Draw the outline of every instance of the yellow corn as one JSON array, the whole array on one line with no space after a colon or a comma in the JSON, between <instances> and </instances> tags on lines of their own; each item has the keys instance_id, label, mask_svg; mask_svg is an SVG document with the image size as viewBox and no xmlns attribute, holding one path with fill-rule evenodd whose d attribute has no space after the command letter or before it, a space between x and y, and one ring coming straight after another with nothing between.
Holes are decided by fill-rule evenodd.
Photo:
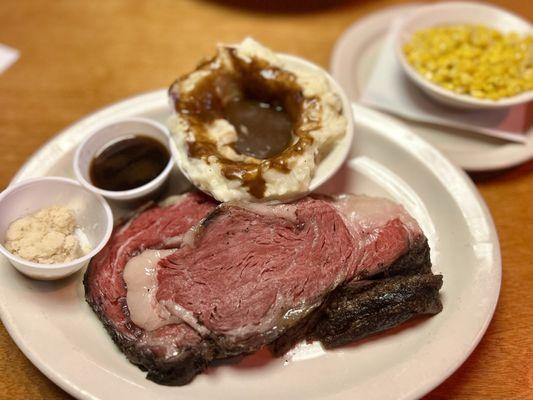
<instances>
[{"instance_id":1,"label":"yellow corn","mask_svg":"<svg viewBox=\"0 0 533 400\"><path fill-rule=\"evenodd\" d=\"M480 25L456 25L430 28L416 32L408 43L404 45L403 50L407 60L422 76L447 89L460 93L468 94L477 98L495 100L533 89L533 36L522 37L515 33L502 34L496 30Z\"/></svg>"}]
</instances>

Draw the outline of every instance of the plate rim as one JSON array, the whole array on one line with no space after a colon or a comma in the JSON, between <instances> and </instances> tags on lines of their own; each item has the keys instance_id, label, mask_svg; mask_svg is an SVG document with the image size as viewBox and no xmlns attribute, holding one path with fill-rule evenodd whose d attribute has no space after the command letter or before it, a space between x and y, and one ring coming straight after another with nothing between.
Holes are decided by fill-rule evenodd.
<instances>
[{"instance_id":1,"label":"plate rim","mask_svg":"<svg viewBox=\"0 0 533 400\"><path fill-rule=\"evenodd\" d=\"M344 66L349 58L353 56L353 36L361 31L365 31L376 24L382 24L381 20L389 20L395 12L407 13L432 3L412 2L385 7L372 12L356 20L343 31L335 42L329 61L329 69L331 74L342 86ZM517 150L524 147L525 151L516 151L510 156L506 155L496 158L483 157L484 162L479 163L479 156L473 161L472 157L465 156L460 152L453 151L439 150L457 163L460 167L472 172L484 172L501 170L518 166L533 159L533 128L530 128L529 133L524 133L529 139L524 143L517 143L505 142L499 147L479 151L483 153L491 153L496 151ZM387 113L386 115L398 122L411 128L411 123L417 122L391 115ZM344 88L352 102L359 102L353 95L353 88ZM454 131L453 126L444 128ZM439 130L439 125L434 124L435 128ZM504 8L505 12L514 13ZM433 147L437 147L434 143L430 143Z\"/></svg>"},{"instance_id":2,"label":"plate rim","mask_svg":"<svg viewBox=\"0 0 533 400\"><path fill-rule=\"evenodd\" d=\"M405 398L418 398L432 390L444 381L464 363L477 346L484 335L491 321L497 305L500 291L502 266L501 253L497 232L490 212L485 202L472 181L465 172L453 164L435 147L412 132L408 126L383 113L353 103L354 115L356 119L367 119L366 124L373 120L378 124L384 123L392 126L398 129L383 130L379 132L389 140L397 144L412 156L427 165L428 157L441 168L455 174L455 179L463 184L476 201L483 218L488 224L493 245L494 267L494 278L489 306L482 325L478 327L477 335L473 338L469 345L469 351L465 352L458 360L436 379L428 379L425 385L419 386L416 390L407 394ZM21 167L11 182L18 182L31 166L47 153L52 146L60 139L73 134L77 131L83 131L84 125L99 119L102 115L106 118L118 118L113 115L120 110L132 108L136 106L141 110L153 107L155 102L161 101L161 97L166 95L166 89L161 89L132 96L103 107L74 122L54 136L33 154ZM80 399L98 399L52 368L31 350L25 341L24 336L16 327L9 313L0 301L0 316L8 333L22 352L45 376L71 395ZM427 150L427 154L423 156L419 149ZM406 146L406 139L410 145L414 146ZM436 179L442 181L436 173ZM412 150L416 147L418 151Z\"/></svg>"}]
</instances>

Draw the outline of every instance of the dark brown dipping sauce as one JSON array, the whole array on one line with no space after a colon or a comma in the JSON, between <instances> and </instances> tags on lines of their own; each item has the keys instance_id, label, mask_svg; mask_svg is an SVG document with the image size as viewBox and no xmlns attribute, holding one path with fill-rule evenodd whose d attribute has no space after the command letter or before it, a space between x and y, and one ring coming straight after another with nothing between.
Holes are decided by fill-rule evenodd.
<instances>
[{"instance_id":1,"label":"dark brown dipping sauce","mask_svg":"<svg viewBox=\"0 0 533 400\"><path fill-rule=\"evenodd\" d=\"M98 152L96 156L92 161L90 167L90 178L93 184L99 188L111 191L119 191L133 189L141 186L149 182L158 176L164 169L168 163L170 156L168 151L164 145L157 140L147 136L139 135L134 136L128 136L111 143Z\"/></svg>"}]
</instances>

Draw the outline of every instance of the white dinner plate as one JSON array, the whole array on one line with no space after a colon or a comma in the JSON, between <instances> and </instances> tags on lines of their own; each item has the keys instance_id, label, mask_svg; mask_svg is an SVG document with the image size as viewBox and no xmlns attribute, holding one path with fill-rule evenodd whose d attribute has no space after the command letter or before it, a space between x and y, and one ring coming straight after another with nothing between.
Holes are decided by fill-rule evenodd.
<instances>
[{"instance_id":1,"label":"white dinner plate","mask_svg":"<svg viewBox=\"0 0 533 400\"><path fill-rule=\"evenodd\" d=\"M385 196L402 203L419 222L429 240L435 272L444 274L444 284L441 293L444 308L441 313L395 330L336 350L325 351L317 344L301 345L282 358L274 359L265 351L248 357L238 364L220 366L198 376L191 384L181 387L161 386L145 379L145 374L129 362L115 346L100 322L85 301L81 272L60 282L40 282L27 279L12 268L4 258L0 258L0 309L2 321L16 343L30 360L47 376L70 394L83 399L232 399L395 399L415 399L433 389L461 365L480 340L488 325L496 305L500 286L501 264L498 240L492 220L486 206L468 177L449 162L436 150L404 126L377 112L354 105L356 138L348 160L336 176L323 187L323 191L340 191ZM166 91L160 90L126 100L101 110L73 125L54 138L32 157L17 174L14 181L42 175L72 176L71 161L76 144L101 124L117 118L140 116L164 121L169 113ZM174 185L180 179L176 173Z\"/></svg>"},{"instance_id":2,"label":"white dinner plate","mask_svg":"<svg viewBox=\"0 0 533 400\"><path fill-rule=\"evenodd\" d=\"M420 7L420 4L407 4L383 9L358 20L347 29L336 42L330 62L330 70L333 77L338 81L352 101L357 101L361 95L376 63L389 29L395 19L407 14ZM526 143L514 143L476 133L424 123L394 117L406 124L416 133L439 149L455 164L469 171L483 171L507 168L523 163L533 158L533 126L528 130Z\"/></svg>"}]
</instances>

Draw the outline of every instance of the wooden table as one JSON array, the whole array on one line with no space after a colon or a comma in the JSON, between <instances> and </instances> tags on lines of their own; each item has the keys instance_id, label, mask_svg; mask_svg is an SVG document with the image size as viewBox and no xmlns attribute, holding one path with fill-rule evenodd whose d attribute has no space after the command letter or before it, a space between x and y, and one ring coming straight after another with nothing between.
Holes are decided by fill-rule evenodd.
<instances>
[{"instance_id":1,"label":"wooden table","mask_svg":"<svg viewBox=\"0 0 533 400\"><path fill-rule=\"evenodd\" d=\"M371 12L400 1L348 1L310 12L267 12L249 4L261 4L260 0L248 1L167 0L149 1L116 0L100 1L77 1L3 0L0 4L0 42L21 50L21 59L0 77L0 147L3 162L0 171L0 188L4 188L28 157L57 132L86 114L115 101L142 92L167 86L177 76L190 70L200 58L212 53L217 42L235 42L250 34L275 50L299 55L327 67L332 47L339 35L355 20ZM463 366L440 386L428 395L426 399L533 399L533 175L533 162L510 171L476 177L478 187L493 214L501 241L504 271L500 301L493 320L483 340ZM65 399L70 397L40 373L17 348L2 326L0 330L0 399ZM533 3L523 0L501 1L496 2L529 19L533 19ZM269 0L288 5L290 1Z\"/></svg>"}]
</instances>

